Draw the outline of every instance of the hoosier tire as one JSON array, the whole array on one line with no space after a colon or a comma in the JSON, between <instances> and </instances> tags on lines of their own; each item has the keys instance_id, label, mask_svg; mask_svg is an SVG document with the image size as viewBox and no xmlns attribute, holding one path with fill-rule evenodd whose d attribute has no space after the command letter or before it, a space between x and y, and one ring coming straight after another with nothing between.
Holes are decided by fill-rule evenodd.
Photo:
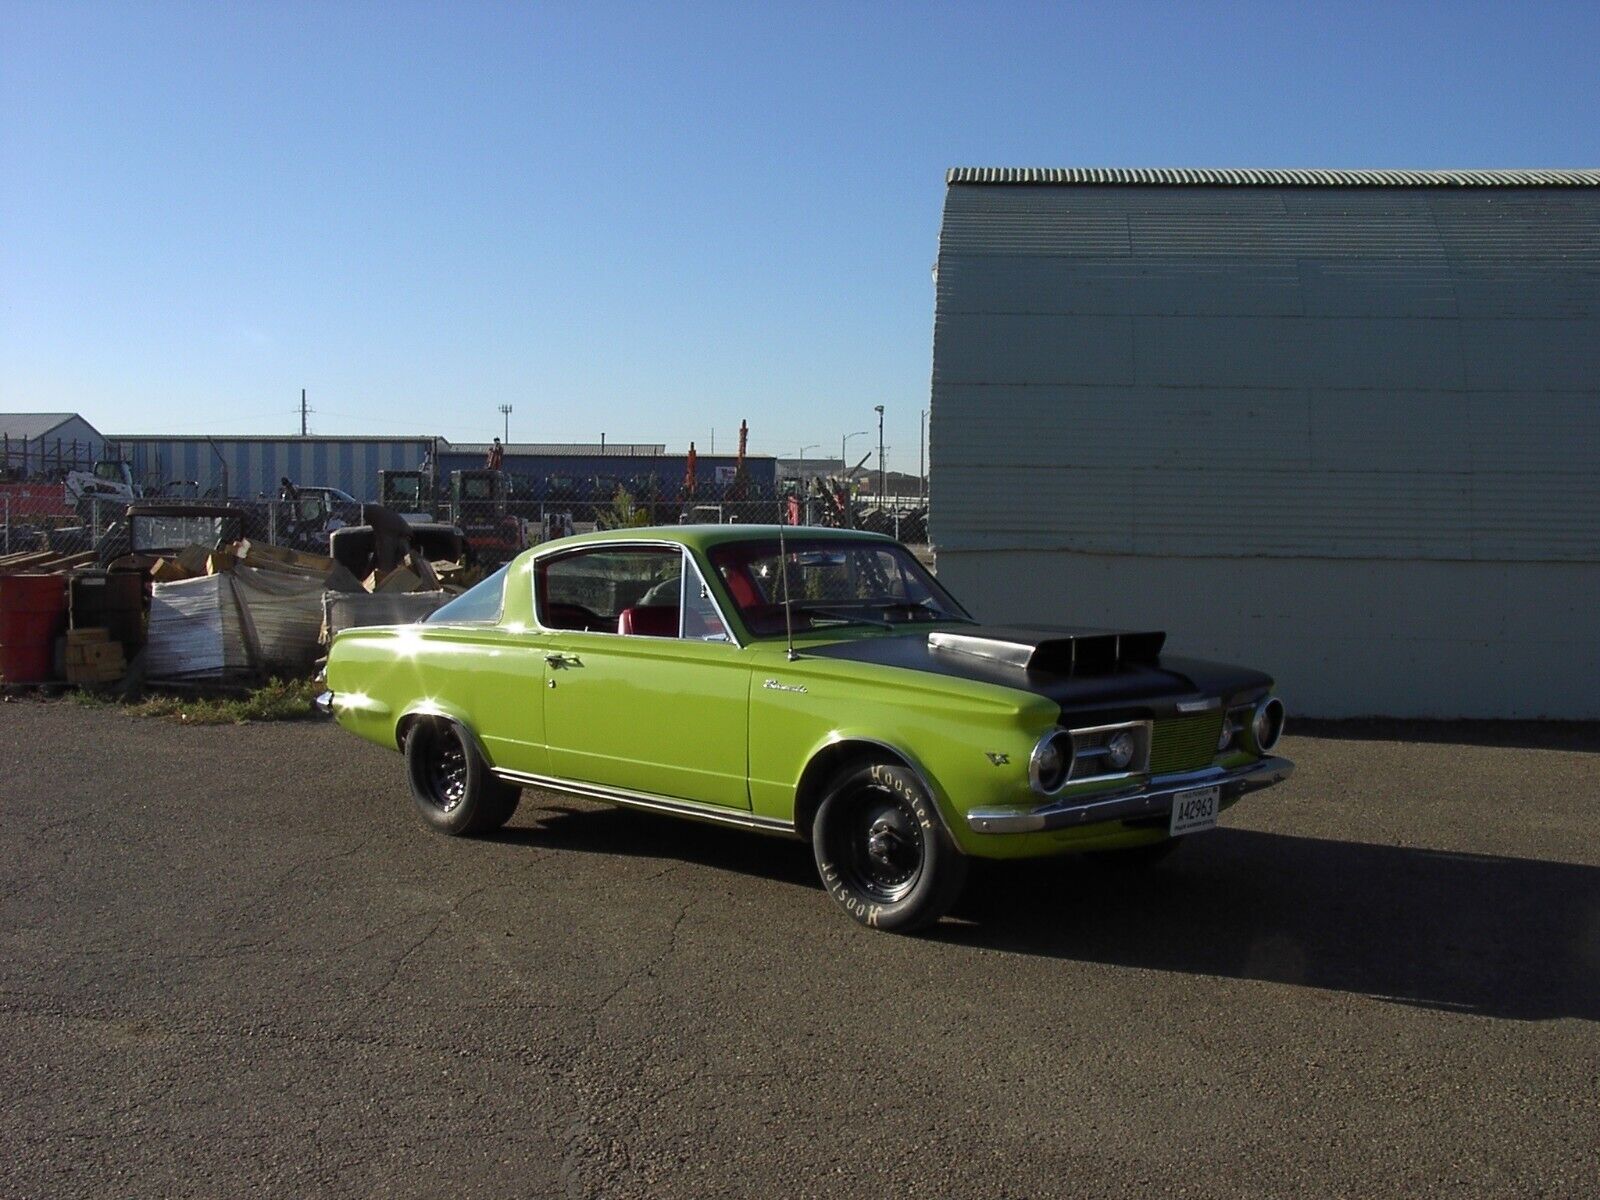
<instances>
[{"instance_id":1,"label":"hoosier tire","mask_svg":"<svg viewBox=\"0 0 1600 1200\"><path fill-rule=\"evenodd\" d=\"M520 789L494 778L470 734L452 720L420 720L407 732L405 752L411 795L418 814L427 827L449 836L484 834L502 827L514 813L520 800Z\"/></svg>"},{"instance_id":2,"label":"hoosier tire","mask_svg":"<svg viewBox=\"0 0 1600 1200\"><path fill-rule=\"evenodd\" d=\"M813 853L825 888L851 917L862 925L894 932L910 932L936 923L957 901L966 880L967 860L952 842L934 805L914 773L899 765L872 763L849 768L832 782L819 807L812 828Z\"/></svg>"}]
</instances>

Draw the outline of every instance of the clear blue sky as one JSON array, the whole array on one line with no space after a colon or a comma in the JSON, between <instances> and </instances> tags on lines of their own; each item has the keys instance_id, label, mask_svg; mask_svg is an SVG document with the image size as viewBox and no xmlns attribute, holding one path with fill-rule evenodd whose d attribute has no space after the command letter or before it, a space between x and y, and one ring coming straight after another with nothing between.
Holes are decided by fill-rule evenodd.
<instances>
[{"instance_id":1,"label":"clear blue sky","mask_svg":"<svg viewBox=\"0 0 1600 1200\"><path fill-rule=\"evenodd\" d=\"M499 431L498 404L513 403L513 439L697 442L728 449L741 416L751 421L753 450L786 454L870 425L874 403L887 405L891 464L914 467L931 362L932 281L944 170L951 165L1520 167L1600 166L1600 4L1586 3L763 5L70 4L0 2L0 410L77 410L108 432L294 432L299 388L310 389L314 433L433 433L473 441Z\"/></svg>"}]
</instances>

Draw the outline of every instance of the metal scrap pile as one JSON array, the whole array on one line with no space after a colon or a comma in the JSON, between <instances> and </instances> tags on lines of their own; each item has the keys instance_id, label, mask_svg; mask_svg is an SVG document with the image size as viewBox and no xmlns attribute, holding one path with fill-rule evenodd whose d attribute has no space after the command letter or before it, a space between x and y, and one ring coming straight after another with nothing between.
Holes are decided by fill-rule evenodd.
<instances>
[{"instance_id":1,"label":"metal scrap pile","mask_svg":"<svg viewBox=\"0 0 1600 1200\"><path fill-rule=\"evenodd\" d=\"M217 546L191 545L176 554L135 562L132 555L102 570L89 566L83 555L67 559L41 552L0 558L0 682L24 684L59 682L93 685L148 681L220 681L300 675L310 671L334 632L352 626L417 621L449 600L455 592L439 579L461 569L454 563L431 564L419 554L404 553L386 569L371 569L362 579L335 558L242 539Z\"/></svg>"}]
</instances>

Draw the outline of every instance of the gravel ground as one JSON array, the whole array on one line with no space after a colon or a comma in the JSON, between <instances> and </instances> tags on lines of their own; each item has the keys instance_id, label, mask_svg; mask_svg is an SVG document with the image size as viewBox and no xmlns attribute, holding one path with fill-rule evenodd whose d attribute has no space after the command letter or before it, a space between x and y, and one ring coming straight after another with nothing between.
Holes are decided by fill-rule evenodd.
<instances>
[{"instance_id":1,"label":"gravel ground","mask_svg":"<svg viewBox=\"0 0 1600 1200\"><path fill-rule=\"evenodd\" d=\"M1600 1171L1600 740L1592 728L1319 725L1284 742L1301 769L1293 783L1248 799L1154 873L1123 879L1073 859L978 870L958 916L918 939L863 931L832 909L803 846L529 793L511 827L490 841L452 841L426 833L410 815L398 758L321 723L196 729L57 702L0 706L0 1195L7 1196L1082 1196L1593 1195Z\"/></svg>"}]
</instances>

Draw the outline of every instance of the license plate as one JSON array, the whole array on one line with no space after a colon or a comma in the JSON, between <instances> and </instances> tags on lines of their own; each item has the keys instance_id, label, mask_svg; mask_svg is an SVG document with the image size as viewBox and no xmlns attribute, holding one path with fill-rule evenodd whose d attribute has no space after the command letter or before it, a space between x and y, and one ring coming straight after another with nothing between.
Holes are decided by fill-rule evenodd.
<instances>
[{"instance_id":1,"label":"license plate","mask_svg":"<svg viewBox=\"0 0 1600 1200\"><path fill-rule=\"evenodd\" d=\"M1220 786L1212 786L1177 793L1173 795L1169 833L1171 837L1209 829L1216 827L1220 803Z\"/></svg>"}]
</instances>

